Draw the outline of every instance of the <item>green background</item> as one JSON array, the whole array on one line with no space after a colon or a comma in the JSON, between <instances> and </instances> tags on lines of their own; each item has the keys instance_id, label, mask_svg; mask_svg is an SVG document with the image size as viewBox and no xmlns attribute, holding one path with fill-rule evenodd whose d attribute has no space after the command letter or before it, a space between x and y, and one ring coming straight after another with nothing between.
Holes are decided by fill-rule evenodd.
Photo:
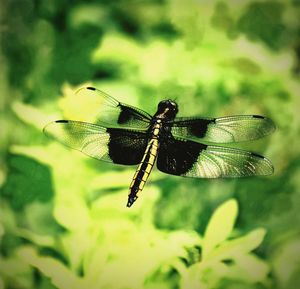
<instances>
[{"instance_id":1,"label":"green background","mask_svg":"<svg viewBox=\"0 0 300 289\"><path fill-rule=\"evenodd\" d=\"M298 289L300 285L300 147L299 143L300 51L300 1L215 1L177 0L127 1L5 0L0 3L1 63L0 84L1 113L0 216L0 289L29 288L49 289L102 288L138 289L143 288L231 288L275 288ZM258 141L239 144L239 147L260 153L272 160L275 170L274 176L240 179L211 180L181 178L163 174L155 169L141 196L131 209L126 208L128 187L136 168L117 166L97 161L64 147L43 135L42 128L50 121L62 118L87 120L98 110L89 100L76 97L73 91L85 85L93 85L124 102L154 113L158 102L165 98L177 99L181 116L201 115L213 117L240 114L256 114L268 116L276 123L277 129L274 134Z\"/></svg>"}]
</instances>

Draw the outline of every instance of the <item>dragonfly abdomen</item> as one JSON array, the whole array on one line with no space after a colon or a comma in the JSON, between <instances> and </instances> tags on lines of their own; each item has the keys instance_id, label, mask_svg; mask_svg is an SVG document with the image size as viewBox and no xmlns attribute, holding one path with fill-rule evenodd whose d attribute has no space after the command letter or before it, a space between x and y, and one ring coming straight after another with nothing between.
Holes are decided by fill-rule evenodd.
<instances>
[{"instance_id":1,"label":"dragonfly abdomen","mask_svg":"<svg viewBox=\"0 0 300 289\"><path fill-rule=\"evenodd\" d=\"M127 207L130 207L135 201L138 197L138 194L142 191L147 180L151 172L155 162L157 155L159 144L158 139L153 137L149 142L142 160L136 171L130 186L129 191Z\"/></svg>"}]
</instances>

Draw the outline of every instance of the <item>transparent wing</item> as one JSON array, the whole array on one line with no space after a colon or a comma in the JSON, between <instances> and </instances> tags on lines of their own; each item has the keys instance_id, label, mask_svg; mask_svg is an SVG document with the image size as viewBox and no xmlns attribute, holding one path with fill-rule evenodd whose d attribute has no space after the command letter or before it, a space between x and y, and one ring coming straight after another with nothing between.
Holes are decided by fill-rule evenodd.
<instances>
[{"instance_id":1,"label":"transparent wing","mask_svg":"<svg viewBox=\"0 0 300 289\"><path fill-rule=\"evenodd\" d=\"M158 169L165 173L187 177L202 178L240 177L265 175L269 175L273 173L273 167L270 161L266 158L257 154L241 150L216 146L209 146L191 141L169 138L169 140L161 144L158 156L157 165Z\"/></svg>"},{"instance_id":2,"label":"transparent wing","mask_svg":"<svg viewBox=\"0 0 300 289\"><path fill-rule=\"evenodd\" d=\"M256 115L241 115L237 116L232 116L217 118L176 118L172 124L170 121L171 130L172 134L176 137L197 141L220 143L229 143L246 141L258 139L271 133L275 130L275 126L272 120L268 118Z\"/></svg>"},{"instance_id":3,"label":"transparent wing","mask_svg":"<svg viewBox=\"0 0 300 289\"><path fill-rule=\"evenodd\" d=\"M121 127L141 129L146 129L148 128L151 117L149 114L144 111L134 107L121 103L115 99L104 92L93 87L83 87L75 93L83 97L88 97L97 99L99 104L99 111L95 121L96 124L108 124L113 127Z\"/></svg>"},{"instance_id":4,"label":"transparent wing","mask_svg":"<svg viewBox=\"0 0 300 289\"><path fill-rule=\"evenodd\" d=\"M59 120L54 122L49 123L44 129L45 134L54 138L61 143L69 147L80 151L87 155L100 160L125 165L134 165L140 163L147 145L147 135L142 131L114 128L108 128L99 125L76 121L66 120Z\"/></svg>"}]
</instances>

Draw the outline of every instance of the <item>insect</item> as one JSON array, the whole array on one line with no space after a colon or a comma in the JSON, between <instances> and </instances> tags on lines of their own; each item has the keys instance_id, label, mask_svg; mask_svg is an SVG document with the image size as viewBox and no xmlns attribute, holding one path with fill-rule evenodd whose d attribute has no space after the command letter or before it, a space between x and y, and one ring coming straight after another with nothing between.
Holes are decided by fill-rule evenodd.
<instances>
[{"instance_id":1,"label":"insect","mask_svg":"<svg viewBox=\"0 0 300 289\"><path fill-rule=\"evenodd\" d=\"M200 178L241 177L249 176L268 175L272 174L274 169L270 161L266 158L258 154L238 149L212 145L208 143L230 143L254 140L267 135L274 131L276 125L268 118L257 115L241 115L216 118L206 118L192 117L188 118L176 117L178 110L178 105L173 100L164 100L159 103L156 112L153 116L142 110L120 102L107 94L93 87L83 87L76 93L99 98L102 102L96 122L90 123L72 120L57 120L48 124L44 129L45 134L52 136L61 143L69 147L80 151L87 155L100 160L122 165L138 165L129 188L127 207L131 207L138 197L144 186L156 161L159 170L165 173L178 176Z\"/></svg>"}]
</instances>

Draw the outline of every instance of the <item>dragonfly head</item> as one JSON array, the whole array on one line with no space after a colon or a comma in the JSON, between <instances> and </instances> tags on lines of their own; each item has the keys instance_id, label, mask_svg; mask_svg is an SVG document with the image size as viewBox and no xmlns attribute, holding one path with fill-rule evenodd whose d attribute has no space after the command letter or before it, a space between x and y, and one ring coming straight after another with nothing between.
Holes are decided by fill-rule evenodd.
<instances>
[{"instance_id":1,"label":"dragonfly head","mask_svg":"<svg viewBox=\"0 0 300 289\"><path fill-rule=\"evenodd\" d=\"M165 100L161 101L158 105L158 108L156 114L157 117L165 118L170 119L174 119L176 115L178 112L178 106L176 102L172 100L168 99L170 100Z\"/></svg>"}]
</instances>

